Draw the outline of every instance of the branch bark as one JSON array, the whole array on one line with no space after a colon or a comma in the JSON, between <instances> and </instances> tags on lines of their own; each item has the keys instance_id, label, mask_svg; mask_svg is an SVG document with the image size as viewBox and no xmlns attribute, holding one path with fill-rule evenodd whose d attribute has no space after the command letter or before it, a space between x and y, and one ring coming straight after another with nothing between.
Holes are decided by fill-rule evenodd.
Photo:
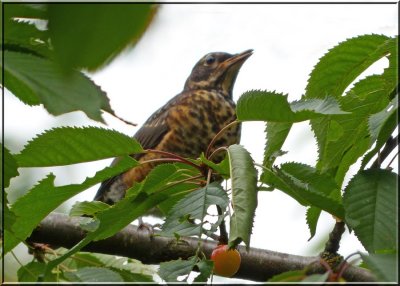
<instances>
[{"instance_id":1,"label":"branch bark","mask_svg":"<svg viewBox=\"0 0 400 286\"><path fill-rule=\"evenodd\" d=\"M157 264L161 262L182 258L184 259L194 255L199 241L194 238L181 238L178 242L173 238L169 238L158 236L150 237L148 231L144 230L139 230L135 225L129 225L113 236L104 240L90 243L82 250L87 251L128 257L137 259L147 264ZM307 257L281 253L263 249L251 248L248 252L240 245L238 249L241 254L241 266L238 272L234 277L238 278L264 282L275 275L286 271L303 269L308 266L311 270L307 273L321 273L325 272L323 267L318 264L319 257ZM79 227L80 218L72 218L66 215L57 213L52 213L45 218L27 240L29 242L43 243L70 248L83 239L86 232ZM369 282L376 281L372 273L364 269L351 266L344 272L343 277L348 281ZM201 244L202 250L209 259L213 250L216 246L217 242L206 240L201 240Z\"/></svg>"}]
</instances>

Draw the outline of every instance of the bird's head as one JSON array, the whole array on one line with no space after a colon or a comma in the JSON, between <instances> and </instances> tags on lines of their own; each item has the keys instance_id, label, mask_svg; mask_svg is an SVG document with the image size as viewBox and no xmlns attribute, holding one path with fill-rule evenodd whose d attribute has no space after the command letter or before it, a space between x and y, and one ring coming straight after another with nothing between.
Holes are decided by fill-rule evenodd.
<instances>
[{"instance_id":1,"label":"bird's head","mask_svg":"<svg viewBox=\"0 0 400 286\"><path fill-rule=\"evenodd\" d=\"M231 54L220 52L209 53L203 57L197 62L185 84L184 90L194 90L198 89L211 90L218 90L223 92L226 96L231 97L234 84L239 71L242 65L252 54L253 50L250 49L238 54Z\"/></svg>"}]
</instances>

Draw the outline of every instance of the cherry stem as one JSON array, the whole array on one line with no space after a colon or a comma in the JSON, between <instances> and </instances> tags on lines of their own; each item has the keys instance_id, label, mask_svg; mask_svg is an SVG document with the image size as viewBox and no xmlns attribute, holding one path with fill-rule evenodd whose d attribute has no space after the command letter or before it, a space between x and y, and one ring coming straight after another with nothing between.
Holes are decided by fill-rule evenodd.
<instances>
[{"instance_id":1,"label":"cherry stem","mask_svg":"<svg viewBox=\"0 0 400 286\"><path fill-rule=\"evenodd\" d=\"M212 152L208 158L208 160L211 160L212 157L216 155L214 154L216 154L223 151L227 151L227 148L225 147L220 147L218 148Z\"/></svg>"},{"instance_id":2,"label":"cherry stem","mask_svg":"<svg viewBox=\"0 0 400 286\"><path fill-rule=\"evenodd\" d=\"M188 165L192 166L197 169L201 171L202 171L202 168L198 165L176 154L169 152L158 150L152 149L148 149L147 148L146 153L154 153L168 156L173 158L165 158L170 160L168 161L172 161L184 163ZM148 162L153 161L151 160L147 161L145 162ZM156 159L154 160L159 160L157 159Z\"/></svg>"},{"instance_id":3,"label":"cherry stem","mask_svg":"<svg viewBox=\"0 0 400 286\"><path fill-rule=\"evenodd\" d=\"M216 141L226 130L234 125L238 124L241 122L237 120L235 120L223 127L213 138L209 144L206 151L206 157L207 159L211 151L212 146L214 145Z\"/></svg>"}]
</instances>

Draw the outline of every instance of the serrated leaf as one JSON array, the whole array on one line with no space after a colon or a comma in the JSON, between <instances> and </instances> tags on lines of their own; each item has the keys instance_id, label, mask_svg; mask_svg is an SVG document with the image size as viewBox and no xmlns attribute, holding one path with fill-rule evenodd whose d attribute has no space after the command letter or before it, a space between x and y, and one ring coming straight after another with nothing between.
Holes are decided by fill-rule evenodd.
<instances>
[{"instance_id":1,"label":"serrated leaf","mask_svg":"<svg viewBox=\"0 0 400 286\"><path fill-rule=\"evenodd\" d=\"M292 123L271 122L267 122L265 131L266 135L266 143L264 151L263 167L264 166L267 168L271 168L277 156L282 153L281 149L289 133L292 126Z\"/></svg>"},{"instance_id":2,"label":"serrated leaf","mask_svg":"<svg viewBox=\"0 0 400 286\"><path fill-rule=\"evenodd\" d=\"M270 188L277 189L285 193L294 199L300 204L304 206L306 206L310 203L302 197L297 190L297 186L292 182L291 181L290 177L289 177L284 174L279 174L276 172L277 168L272 168L274 169L264 169L264 171L260 179L263 183L267 184Z\"/></svg>"},{"instance_id":3,"label":"serrated leaf","mask_svg":"<svg viewBox=\"0 0 400 286\"><path fill-rule=\"evenodd\" d=\"M50 275L43 276L46 265L47 264L36 262L37 261L32 261L27 264L20 267L17 272L18 280L18 282L38 282L40 277L40 282L48 282L55 281L57 276L52 273L48 274Z\"/></svg>"},{"instance_id":4,"label":"serrated leaf","mask_svg":"<svg viewBox=\"0 0 400 286\"><path fill-rule=\"evenodd\" d=\"M315 206L339 218L344 219L344 209L342 203L341 203L325 194L317 191L312 188L306 183L296 178L289 173L282 170L278 168L274 168L274 171L265 170L269 173L267 177L261 177L262 181L284 192L296 200L301 204L305 206Z\"/></svg>"},{"instance_id":5,"label":"serrated leaf","mask_svg":"<svg viewBox=\"0 0 400 286\"><path fill-rule=\"evenodd\" d=\"M368 116L381 110L386 104L389 96L396 84L396 73L398 69L394 54L397 39L389 38L382 35L365 35L347 40L339 44L322 57L311 73L306 90L305 98L323 98L327 95L331 95L339 100L342 109L353 113L349 115L344 115L339 118L331 117L311 119L311 124L316 136L319 148L319 158L317 167L324 172L335 172L337 184L341 185L345 175L351 165L356 162L358 158L364 154L372 144L372 142L367 143L364 139L369 136L366 129ZM371 76L359 81L346 95L342 96L345 89L366 69L375 62L385 56L389 58L390 68L385 70L384 74ZM330 132L339 132L338 128L330 128L333 118L336 122L336 127L341 126L343 131L335 135ZM327 139L337 139L332 142Z\"/></svg>"},{"instance_id":6,"label":"serrated leaf","mask_svg":"<svg viewBox=\"0 0 400 286\"><path fill-rule=\"evenodd\" d=\"M336 198L339 202L341 199L341 195L339 186L336 183L333 177L329 176L329 174L322 174L316 169L308 165L300 163L294 162L290 162L281 164L281 170L295 178L305 184L307 184L307 188L313 191L328 195L332 194L332 198Z\"/></svg>"},{"instance_id":7,"label":"serrated leaf","mask_svg":"<svg viewBox=\"0 0 400 286\"><path fill-rule=\"evenodd\" d=\"M23 196L18 199L10 208L18 218L12 226L12 229L16 237L21 240L25 240L38 225L48 214L62 203L72 197L84 190L105 180L121 173L137 165L137 161L129 157L125 157L112 167L108 167L96 173L94 177L87 178L83 183L56 187L54 183L55 176L51 174L41 181ZM16 246L17 240L7 239L4 245L4 253L6 253Z\"/></svg>"},{"instance_id":8,"label":"serrated leaf","mask_svg":"<svg viewBox=\"0 0 400 286\"><path fill-rule=\"evenodd\" d=\"M85 201L81 202L76 202L71 208L69 215L72 216L79 216L77 217L84 215L93 215L98 212L106 209L110 207L109 205L100 201Z\"/></svg>"},{"instance_id":9,"label":"serrated leaf","mask_svg":"<svg viewBox=\"0 0 400 286\"><path fill-rule=\"evenodd\" d=\"M229 161L227 156L225 156L223 160L219 163L218 164L211 161L206 158L203 153L200 155L200 159L202 163L203 163L215 171L225 179L227 179L230 177L229 168Z\"/></svg>"},{"instance_id":10,"label":"serrated leaf","mask_svg":"<svg viewBox=\"0 0 400 286\"><path fill-rule=\"evenodd\" d=\"M101 110L112 112L109 101L105 93L86 76L78 71L72 71L67 78L55 63L46 59L27 54L9 51L8 50L1 54L4 58L4 86L27 105L39 105L41 102L48 112L54 115L58 115L79 110L83 111L89 118L102 122Z\"/></svg>"},{"instance_id":11,"label":"serrated leaf","mask_svg":"<svg viewBox=\"0 0 400 286\"><path fill-rule=\"evenodd\" d=\"M193 268L196 264L196 257L192 257L187 260L184 260L180 259L166 262L160 263L160 267L158 273L159 275L164 281L169 282L178 282L177 277L185 275L189 275ZM186 278L182 281L186 281L187 277Z\"/></svg>"},{"instance_id":12,"label":"serrated leaf","mask_svg":"<svg viewBox=\"0 0 400 286\"><path fill-rule=\"evenodd\" d=\"M307 240L309 241L315 236L317 225L321 213L321 209L317 207L313 206L312 206L308 208L306 212L306 222L309 228L310 232L310 238Z\"/></svg>"},{"instance_id":13,"label":"serrated leaf","mask_svg":"<svg viewBox=\"0 0 400 286\"><path fill-rule=\"evenodd\" d=\"M390 102L386 108L379 112L370 116L368 122L369 131L371 138L372 143L376 140L376 144L373 150L372 150L365 155L362 162L361 166L362 170L368 163L373 156L378 153L378 152L388 140L398 124L398 95L396 95L394 99Z\"/></svg>"},{"instance_id":14,"label":"serrated leaf","mask_svg":"<svg viewBox=\"0 0 400 286\"><path fill-rule=\"evenodd\" d=\"M287 100L287 95L273 92L254 90L242 94L237 103L236 111L238 120L243 121L262 121L283 122L290 123L299 122L313 118L319 117L324 115L341 114L346 114L347 112L342 111L336 100L331 97L326 97L323 99L304 99L290 103Z\"/></svg>"},{"instance_id":15,"label":"serrated leaf","mask_svg":"<svg viewBox=\"0 0 400 286\"><path fill-rule=\"evenodd\" d=\"M49 41L49 36L47 31L39 30L34 24L30 22L23 22L19 20L13 20L7 17L4 21L4 49L10 51L32 54L33 55L50 58L52 52L50 48Z\"/></svg>"},{"instance_id":16,"label":"serrated leaf","mask_svg":"<svg viewBox=\"0 0 400 286\"><path fill-rule=\"evenodd\" d=\"M242 241L245 243L247 248L249 248L251 235L257 202L257 170L255 169L253 160L250 154L243 146L235 144L228 147L227 151L230 165L232 196L231 205L232 203L233 213L230 220L229 240L228 244L230 248L237 246Z\"/></svg>"},{"instance_id":17,"label":"serrated leaf","mask_svg":"<svg viewBox=\"0 0 400 286\"><path fill-rule=\"evenodd\" d=\"M211 275L213 271L213 268L214 264L212 260L201 260L195 265L198 267L200 274L195 278L193 282L198 283L202 282L205 283Z\"/></svg>"},{"instance_id":18,"label":"serrated leaf","mask_svg":"<svg viewBox=\"0 0 400 286\"><path fill-rule=\"evenodd\" d=\"M30 141L29 141L20 154L14 155L20 167L40 167L66 165L104 159L113 157L133 154L142 152L143 150L140 145L136 140L117 131L96 127L85 127L81 128L75 127L63 127L56 128L46 131Z\"/></svg>"},{"instance_id":19,"label":"serrated leaf","mask_svg":"<svg viewBox=\"0 0 400 286\"><path fill-rule=\"evenodd\" d=\"M355 234L366 249L371 253L382 250L396 249L398 224L396 199L397 195L397 187L398 175L387 170L377 169L371 169L369 170L361 171L352 178L345 190L343 201L346 212L345 220L348 225L353 229Z\"/></svg>"},{"instance_id":20,"label":"serrated leaf","mask_svg":"<svg viewBox=\"0 0 400 286\"><path fill-rule=\"evenodd\" d=\"M342 108L347 111L351 112L351 114L338 116L333 116L311 120L311 124L318 143L318 149L319 155L317 164L317 168L322 172L327 172L334 170L335 179L339 186L342 184L345 175L351 165L356 162L358 158L364 154L372 144L368 130L368 119L370 115L380 111L388 104L388 95L384 89L385 82L378 76L371 76L360 81L344 96L340 99Z\"/></svg>"},{"instance_id":21,"label":"serrated leaf","mask_svg":"<svg viewBox=\"0 0 400 286\"><path fill-rule=\"evenodd\" d=\"M140 38L150 23L153 15L157 6L150 4L140 4L136 5L120 4L109 5L107 4L98 4L94 6L90 4L70 4L48 4L49 31L51 36L51 41L54 46L56 57L63 67L68 70L72 68L85 68L90 70L94 70L109 62L119 54L125 47L134 45Z\"/></svg>"},{"instance_id":22,"label":"serrated leaf","mask_svg":"<svg viewBox=\"0 0 400 286\"><path fill-rule=\"evenodd\" d=\"M167 192L162 190L154 191L149 194L140 185L137 189L134 184L135 191L132 195L126 196L118 202L105 210L98 213L96 217L100 224L93 232L89 233L86 237L73 247L66 253L60 257L49 262L46 271L48 272L69 257L77 252L92 241L98 241L110 237L125 227L134 220L146 213L153 208L168 199L170 194ZM120 218L117 220L114 218Z\"/></svg>"},{"instance_id":23,"label":"serrated leaf","mask_svg":"<svg viewBox=\"0 0 400 286\"><path fill-rule=\"evenodd\" d=\"M4 175L2 177L0 180L0 184L4 189L8 187L10 183L11 178L15 177L19 175L18 169L18 165L13 155L12 156L8 149L1 144L0 145L3 151L1 155L0 156L1 158L1 162L4 162L4 170L3 168L3 164L0 168L0 173ZM3 158L3 154L4 152L4 156ZM4 181L2 181L3 179L4 177Z\"/></svg>"},{"instance_id":24,"label":"serrated leaf","mask_svg":"<svg viewBox=\"0 0 400 286\"><path fill-rule=\"evenodd\" d=\"M168 214L162 228L160 235L172 237L176 235L184 236L201 235L203 231L202 229L202 225L208 209L211 205L216 205L220 206L222 210L225 210L228 205L229 200L225 191L221 189L221 187L215 183L211 183L203 188L193 191L187 195L174 206ZM194 223L195 219L201 220L199 224Z\"/></svg>"},{"instance_id":25,"label":"serrated leaf","mask_svg":"<svg viewBox=\"0 0 400 286\"><path fill-rule=\"evenodd\" d=\"M303 183L306 187L312 191L327 195L329 197L336 200L340 203L341 199L341 193L340 189L333 178L327 174L323 174L319 173L316 169L310 166L304 164L298 163L285 163L281 165L281 169L288 174ZM307 211L306 215L306 219L311 235L310 240L315 234L315 233L321 209L315 206L311 206Z\"/></svg>"},{"instance_id":26,"label":"serrated leaf","mask_svg":"<svg viewBox=\"0 0 400 286\"><path fill-rule=\"evenodd\" d=\"M118 273L107 268L101 267L85 267L77 269L73 274L82 282L115 282L113 283L120 282L124 282L123 278Z\"/></svg>"},{"instance_id":27,"label":"serrated leaf","mask_svg":"<svg viewBox=\"0 0 400 286\"><path fill-rule=\"evenodd\" d=\"M146 194L150 194L157 191L164 191L168 197L168 199L159 204L158 207L162 212L164 214L168 213L171 208L190 191L198 187L198 185L190 182L190 181L183 182L183 180L187 180L191 177L196 177L201 173L196 169L195 169L190 166L177 163L172 164L162 164L155 167L152 170L148 175L143 183L141 190L145 190Z\"/></svg>"},{"instance_id":28,"label":"serrated leaf","mask_svg":"<svg viewBox=\"0 0 400 286\"><path fill-rule=\"evenodd\" d=\"M393 282L398 282L398 277L397 273L398 269L398 254L371 254L367 255L361 253L361 257L369 269L371 269L378 279L378 281Z\"/></svg>"},{"instance_id":29,"label":"serrated leaf","mask_svg":"<svg viewBox=\"0 0 400 286\"><path fill-rule=\"evenodd\" d=\"M138 261L133 259L129 259L124 257L117 257L113 255L109 255L97 253L78 252L70 259L64 261L63 265L71 269L77 269L90 266L104 267L116 272L121 275L125 282L152 282L151 275L156 273L151 266L145 265Z\"/></svg>"},{"instance_id":30,"label":"serrated leaf","mask_svg":"<svg viewBox=\"0 0 400 286\"><path fill-rule=\"evenodd\" d=\"M310 98L324 98L328 95L338 98L344 91L356 78L360 74L376 61L389 54L389 50L388 46L391 40L388 36L372 34L374 35L364 35L349 39L340 43L325 54L314 68L310 75L306 89L305 97Z\"/></svg>"}]
</instances>

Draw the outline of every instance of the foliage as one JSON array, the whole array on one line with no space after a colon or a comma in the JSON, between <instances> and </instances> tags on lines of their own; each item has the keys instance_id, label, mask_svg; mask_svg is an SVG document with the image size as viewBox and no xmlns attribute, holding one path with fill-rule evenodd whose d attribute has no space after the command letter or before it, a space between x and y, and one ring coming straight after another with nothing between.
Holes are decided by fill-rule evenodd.
<instances>
[{"instance_id":1,"label":"foliage","mask_svg":"<svg viewBox=\"0 0 400 286\"><path fill-rule=\"evenodd\" d=\"M321 212L325 211L344 221L359 239L369 254L361 254L365 264L383 281L393 281L396 268L385 267L396 264L398 227L396 197L398 175L387 168L381 168L381 153L397 126L398 97L397 92L397 39L381 35L365 35L346 40L330 50L319 60L310 75L304 96L300 100L289 102L286 95L276 92L257 90L245 92L237 103L237 117L240 122L256 120L266 122L266 139L263 163L257 164L243 146L233 145L219 150L228 154L219 164L203 154L198 159L174 158L171 163L157 165L145 179L128 190L125 198L112 206L96 202L83 202L74 204L70 216L89 216L84 228L88 234L73 249L46 253L44 261L33 261L18 270L20 282L52 281L83 282L152 282L151 273L139 273L137 263L129 259L84 252L79 251L90 242L108 238L154 207L158 207L166 216L160 235L177 237L183 236L212 237L224 221L229 219L229 247L234 248L242 242L249 248L254 217L257 205L257 191L275 189L283 192L308 208L306 220L312 238L315 234ZM150 4L124 5L97 5L94 11L86 5L64 4L4 4L4 86L27 105L43 105L53 116L81 109L92 119L102 122L101 111L113 113L105 93L81 71L99 69L116 57L123 49L136 43L151 21L156 7ZM4 201L4 253L11 251L19 243L24 241L47 215L65 201L79 193L138 164L130 155L144 152L137 141L116 131L93 127L79 128L70 126L46 131L29 141L19 154L12 154L3 146L4 173L3 184L11 192L13 185L11 179L19 175L18 168L62 166L114 157L120 158L117 162L79 184L54 186L55 175L49 174L13 204ZM275 163L276 158L285 154L282 149L293 124L309 120L318 145L318 161L315 167L298 162ZM187 260L178 260L161 263L158 275L168 282L177 281L181 275L185 281L193 270L200 270L195 282L205 282L212 274L213 263L200 251ZM325 281L334 277L328 273L310 276L301 270L280 274L269 281ZM390 63L383 73L369 76L353 82L364 70L382 58ZM363 160L361 166L348 185L344 186L344 178L350 167L359 160ZM227 190L218 182L210 183L211 172L231 181L231 189ZM219 216L210 223L213 214L210 210L217 207ZM82 41L88 32L93 36L87 41ZM36 26L43 21L47 24L43 29ZM370 168L375 157L378 167ZM72 14L76 21L69 21ZM256 168L261 168L260 177Z\"/></svg>"}]
</instances>

